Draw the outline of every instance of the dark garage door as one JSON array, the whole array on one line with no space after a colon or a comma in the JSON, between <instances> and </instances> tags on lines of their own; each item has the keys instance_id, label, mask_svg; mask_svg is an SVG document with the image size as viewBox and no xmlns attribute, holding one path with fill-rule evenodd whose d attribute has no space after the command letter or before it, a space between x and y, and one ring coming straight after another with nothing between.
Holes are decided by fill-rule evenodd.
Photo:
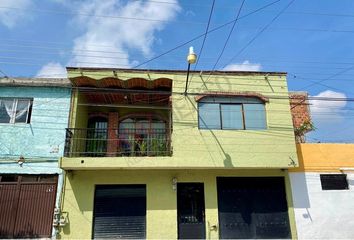
<instances>
[{"instance_id":1,"label":"dark garage door","mask_svg":"<svg viewBox=\"0 0 354 240\"><path fill-rule=\"evenodd\" d=\"M94 238L110 238L133 239L142 239L146 237L146 185L97 185L96 188L95 193L93 235Z\"/></svg>"},{"instance_id":2,"label":"dark garage door","mask_svg":"<svg viewBox=\"0 0 354 240\"><path fill-rule=\"evenodd\" d=\"M55 204L57 181L57 175L0 175L0 238L47 238L51 237L53 215Z\"/></svg>"},{"instance_id":3,"label":"dark garage door","mask_svg":"<svg viewBox=\"0 0 354 240\"><path fill-rule=\"evenodd\" d=\"M289 223L288 210L286 198L284 179L283 177L217 177L218 203L219 218L220 232L220 238L225 239L276 238L291 238Z\"/></svg>"}]
</instances>

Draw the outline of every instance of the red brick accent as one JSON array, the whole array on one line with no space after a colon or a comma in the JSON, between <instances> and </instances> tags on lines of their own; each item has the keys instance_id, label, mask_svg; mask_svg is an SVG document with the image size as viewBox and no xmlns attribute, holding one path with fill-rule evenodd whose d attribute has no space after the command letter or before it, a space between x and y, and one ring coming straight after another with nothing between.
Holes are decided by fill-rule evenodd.
<instances>
[{"instance_id":1,"label":"red brick accent","mask_svg":"<svg viewBox=\"0 0 354 240\"><path fill-rule=\"evenodd\" d=\"M201 100L202 98L207 97L216 97L214 96L221 97L253 97L258 98L264 102L269 102L269 99L261 94L260 93L252 92L206 92L202 95L196 96L195 99L197 102Z\"/></svg>"},{"instance_id":2,"label":"red brick accent","mask_svg":"<svg viewBox=\"0 0 354 240\"><path fill-rule=\"evenodd\" d=\"M292 117L294 127L296 128L300 127L303 123L311 121L308 98L308 94L304 92L291 92L293 93L289 93L290 104Z\"/></svg>"},{"instance_id":3,"label":"red brick accent","mask_svg":"<svg viewBox=\"0 0 354 240\"><path fill-rule=\"evenodd\" d=\"M116 156L116 152L118 151L119 142L118 137L118 132L119 116L118 112L109 112L108 115L108 140L109 138L107 145L107 156L112 156L110 157Z\"/></svg>"}]
</instances>

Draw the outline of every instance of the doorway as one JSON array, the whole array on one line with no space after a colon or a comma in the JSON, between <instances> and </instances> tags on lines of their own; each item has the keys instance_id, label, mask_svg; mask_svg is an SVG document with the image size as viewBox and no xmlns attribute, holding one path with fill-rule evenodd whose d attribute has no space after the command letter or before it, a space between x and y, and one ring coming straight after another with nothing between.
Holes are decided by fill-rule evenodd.
<instances>
[{"instance_id":1,"label":"doorway","mask_svg":"<svg viewBox=\"0 0 354 240\"><path fill-rule=\"evenodd\" d=\"M205 214L204 191L204 183L177 183L177 204L178 226L178 239L205 239Z\"/></svg>"}]
</instances>

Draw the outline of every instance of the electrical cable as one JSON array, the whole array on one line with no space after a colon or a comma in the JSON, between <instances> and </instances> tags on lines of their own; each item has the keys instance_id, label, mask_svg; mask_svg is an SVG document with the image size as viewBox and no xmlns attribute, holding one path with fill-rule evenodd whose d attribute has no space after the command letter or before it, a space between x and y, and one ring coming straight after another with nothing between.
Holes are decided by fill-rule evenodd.
<instances>
[{"instance_id":1,"label":"electrical cable","mask_svg":"<svg viewBox=\"0 0 354 240\"><path fill-rule=\"evenodd\" d=\"M233 62L236 57L237 57L253 43L260 35L268 29L270 25L274 23L291 5L295 2L295 0L291 0L274 18L257 33L249 42L248 41L244 47L243 47L222 67L223 69L232 62Z\"/></svg>"},{"instance_id":2,"label":"electrical cable","mask_svg":"<svg viewBox=\"0 0 354 240\"><path fill-rule=\"evenodd\" d=\"M238 10L235 20L233 24L225 41L221 51L215 63L214 64L210 73L207 80L205 81L208 81L210 76L211 76L220 60L222 56L223 55L229 41L234 29L239 18L239 16L241 12L243 6L245 2L245 0L243 0Z\"/></svg>"},{"instance_id":3,"label":"electrical cable","mask_svg":"<svg viewBox=\"0 0 354 240\"><path fill-rule=\"evenodd\" d=\"M208 34L218 30L227 26L234 23L237 20L235 19L233 20L228 22L221 25L217 27L213 28L206 33L204 33L193 38L168 50L152 58L141 63L136 65L133 69L144 65L159 58L184 46L202 37L206 34ZM244 15L240 17L239 18L239 19L243 19L264 9L275 4L281 0L276 0L259 8Z\"/></svg>"},{"instance_id":4,"label":"electrical cable","mask_svg":"<svg viewBox=\"0 0 354 240\"><path fill-rule=\"evenodd\" d=\"M201 47L197 56L198 56L197 59L194 69L194 71L195 71L197 67L199 62L202 55L203 50L207 36L209 29L210 24L212 16L214 10L215 0L213 0L209 15L205 33L202 43ZM193 76L192 75L190 80L191 81Z\"/></svg>"}]
</instances>

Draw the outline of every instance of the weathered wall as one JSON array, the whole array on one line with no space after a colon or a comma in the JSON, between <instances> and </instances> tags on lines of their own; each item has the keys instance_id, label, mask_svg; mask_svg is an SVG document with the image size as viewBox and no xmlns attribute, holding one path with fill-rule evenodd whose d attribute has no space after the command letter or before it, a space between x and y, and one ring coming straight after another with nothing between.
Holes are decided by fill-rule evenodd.
<instances>
[{"instance_id":1,"label":"weathered wall","mask_svg":"<svg viewBox=\"0 0 354 240\"><path fill-rule=\"evenodd\" d=\"M56 207L60 208L60 201L63 179L63 171L59 168L58 161L63 154L65 141L65 129L68 125L68 118L70 106L71 88L47 87L0 87L0 97L14 97L33 98L33 104L30 124L19 123L13 124L0 123L0 174L58 174L58 181L56 201ZM16 161L21 155L25 158L25 162L21 167ZM55 237L55 230L51 232Z\"/></svg>"},{"instance_id":2,"label":"weathered wall","mask_svg":"<svg viewBox=\"0 0 354 240\"><path fill-rule=\"evenodd\" d=\"M290 99L290 103L292 118L294 127L298 128L304 123L311 121L310 111L308 99L308 94L305 92L291 92L289 93Z\"/></svg>"},{"instance_id":3,"label":"weathered wall","mask_svg":"<svg viewBox=\"0 0 354 240\"><path fill-rule=\"evenodd\" d=\"M296 233L290 186L287 172L279 170L257 170L247 171L225 170L139 170L132 171L126 170L116 171L72 171L66 174L65 192L62 210L68 212L69 219L69 224L62 228L60 234L60 238L67 238L71 239L75 238L86 239L91 238L92 230L94 195L95 184L146 184L147 190L147 239L177 239L177 199L176 192L172 188L172 180L175 176L179 182L204 182L205 201L206 235L208 239L218 239L219 231L210 231L209 227L218 223L217 193L216 182L216 176L285 176L287 199L288 203L290 224L293 238L296 238Z\"/></svg>"},{"instance_id":4,"label":"weathered wall","mask_svg":"<svg viewBox=\"0 0 354 240\"><path fill-rule=\"evenodd\" d=\"M190 82L187 96L183 95L186 77L185 73L167 73L150 71L149 75L144 72L133 73L129 72L118 73L119 78L142 78L149 79L168 78L173 80L172 109L173 128L172 139L173 153L172 157L140 157L136 159L128 158L111 158L99 159L95 158L87 159L82 163L82 158L65 158L61 161L61 165L64 169L127 168L153 168L176 167L207 168L289 168L297 164L297 160L292 122L289 103L286 79L285 74L247 73L221 74L213 75L209 78L207 74L193 73L190 78ZM269 96L269 101L265 105L266 109L267 129L259 131L251 130L198 130L198 116L196 94L211 92L254 92ZM98 76L110 76L110 72L83 72L83 74L97 80ZM80 76L81 72L68 74L72 77Z\"/></svg>"},{"instance_id":5,"label":"weathered wall","mask_svg":"<svg viewBox=\"0 0 354 240\"><path fill-rule=\"evenodd\" d=\"M0 97L15 97L34 98L33 103L31 120L30 124L19 123L13 124L0 124L0 159L17 158L21 155L25 158L42 158L57 159L62 156L64 148L65 138L65 128L67 127L70 104L70 88L26 87L0 87Z\"/></svg>"}]
</instances>

